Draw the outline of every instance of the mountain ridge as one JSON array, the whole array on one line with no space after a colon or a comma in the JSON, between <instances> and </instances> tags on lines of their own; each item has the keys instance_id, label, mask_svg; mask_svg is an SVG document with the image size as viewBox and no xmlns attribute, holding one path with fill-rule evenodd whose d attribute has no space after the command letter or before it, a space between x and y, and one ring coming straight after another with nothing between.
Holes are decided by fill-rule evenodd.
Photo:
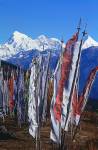
<instances>
[{"instance_id":1,"label":"mountain ridge","mask_svg":"<svg viewBox=\"0 0 98 150\"><path fill-rule=\"evenodd\" d=\"M34 50L36 49L40 51L42 51L48 49L56 50L57 49L60 47L61 43L58 39L54 38L49 38L43 35L40 35L37 39L33 39L24 34L17 31L15 31L5 44L1 44L0 47L0 56L1 58L6 60L8 58L20 52L21 51L26 51L34 49ZM43 46L44 44L44 48Z\"/></svg>"},{"instance_id":2,"label":"mountain ridge","mask_svg":"<svg viewBox=\"0 0 98 150\"><path fill-rule=\"evenodd\" d=\"M25 69L28 69L33 57L40 55L48 55L48 51L49 53L51 50L52 55L50 63L51 68L54 69L55 69L57 63L61 50L61 43L58 39L54 38L49 38L43 35L41 35L36 39L35 40L27 36L16 31L15 31L8 41L4 44L0 46L0 58L9 62L13 64L21 66ZM80 94L83 90L83 86L84 87L87 80L87 78L90 72L94 67L98 66L98 42L95 41L92 37L88 36L88 37L84 42L83 46L82 47L82 52L80 64L80 90L79 88ZM96 78L95 82L92 88L92 91L90 95L91 98L98 99L97 92L98 86L98 78ZM63 44L63 49L65 46L65 44Z\"/></svg>"}]
</instances>

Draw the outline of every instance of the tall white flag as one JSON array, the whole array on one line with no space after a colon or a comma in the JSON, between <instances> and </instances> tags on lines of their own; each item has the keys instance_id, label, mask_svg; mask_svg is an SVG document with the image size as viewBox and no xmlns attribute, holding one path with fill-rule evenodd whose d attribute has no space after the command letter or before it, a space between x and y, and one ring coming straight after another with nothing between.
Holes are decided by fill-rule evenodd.
<instances>
[{"instance_id":1,"label":"tall white flag","mask_svg":"<svg viewBox=\"0 0 98 150\"><path fill-rule=\"evenodd\" d=\"M37 133L38 127L38 102L39 98L38 95L38 91L37 86L38 88L38 83L39 79L38 81L39 66L38 58L34 58L36 59L33 59L33 61L31 69L30 81L29 90L29 95L28 110L28 116L30 125L29 126L29 133L35 138Z\"/></svg>"}]
</instances>

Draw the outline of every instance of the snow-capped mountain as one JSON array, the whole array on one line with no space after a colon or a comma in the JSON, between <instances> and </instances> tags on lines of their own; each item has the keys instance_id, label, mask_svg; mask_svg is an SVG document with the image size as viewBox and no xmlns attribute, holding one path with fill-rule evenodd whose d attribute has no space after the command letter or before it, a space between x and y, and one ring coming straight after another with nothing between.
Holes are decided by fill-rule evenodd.
<instances>
[{"instance_id":1,"label":"snow-capped mountain","mask_svg":"<svg viewBox=\"0 0 98 150\"><path fill-rule=\"evenodd\" d=\"M38 51L42 51L47 49L56 50L60 48L60 44L61 44L59 40L54 38L49 38L43 35L39 36L37 39L33 39L24 34L21 33L17 31L16 30L5 44L0 45L0 58L4 59L8 59L8 58L12 57L17 54L21 52L19 51L26 51L34 49L34 50L37 49Z\"/></svg>"},{"instance_id":2,"label":"snow-capped mountain","mask_svg":"<svg viewBox=\"0 0 98 150\"><path fill-rule=\"evenodd\" d=\"M90 36L88 36L84 43L82 47L82 49L87 49L87 48L95 46L95 47L98 46L98 42L97 42Z\"/></svg>"},{"instance_id":3,"label":"snow-capped mountain","mask_svg":"<svg viewBox=\"0 0 98 150\"><path fill-rule=\"evenodd\" d=\"M4 44L0 45L0 58L8 61L11 63L22 66L23 67L26 69L28 68L30 63L31 63L33 57L34 57L41 54L47 55L47 53L51 50L52 52L51 63L50 63L53 69L55 68L56 64L57 63L61 48L61 42L57 39L53 38L49 38L43 35L39 36L37 39L33 39L23 34L16 31L13 34L8 41ZM83 88L85 85L87 79L90 72L94 67L98 66L98 42L94 41L92 37L88 36L88 37L85 41L82 47L83 51L82 51L80 67L80 92L82 92ZM93 98L98 99L98 74L94 85L93 86L92 91L90 97Z\"/></svg>"}]
</instances>

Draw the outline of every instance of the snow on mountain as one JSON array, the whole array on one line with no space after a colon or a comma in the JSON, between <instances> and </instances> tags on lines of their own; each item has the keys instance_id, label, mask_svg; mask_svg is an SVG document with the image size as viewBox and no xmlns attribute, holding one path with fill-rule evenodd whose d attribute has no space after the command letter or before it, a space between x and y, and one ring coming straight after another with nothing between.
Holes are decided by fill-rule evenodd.
<instances>
[{"instance_id":1,"label":"snow on mountain","mask_svg":"<svg viewBox=\"0 0 98 150\"><path fill-rule=\"evenodd\" d=\"M9 40L4 44L0 45L0 57L1 59L5 59L11 63L22 66L23 67L26 69L28 68L31 62L33 57L40 54L47 55L50 50L52 51L51 64L50 62L51 68L53 68L54 69L56 65L60 52L61 48L61 42L57 39L53 38L49 38L43 35L39 36L37 39L33 39L29 37L28 36L18 32L19 31L15 31ZM94 67L98 66L98 42L95 41L92 37L88 36L88 37L85 41L82 47L83 51L82 51L80 67L80 89L79 87L80 94L83 90L83 86L84 87L87 80L87 78L90 72ZM98 99L98 74L97 77L92 89L90 96L92 98ZM65 47L65 44L64 45Z\"/></svg>"},{"instance_id":2,"label":"snow on mountain","mask_svg":"<svg viewBox=\"0 0 98 150\"><path fill-rule=\"evenodd\" d=\"M36 47L37 45L36 44L32 39L25 35L16 31L13 33L13 34L6 43L1 45L0 48L0 57L4 59L6 59L14 55L23 50L26 51L32 49L32 47Z\"/></svg>"},{"instance_id":3,"label":"snow on mountain","mask_svg":"<svg viewBox=\"0 0 98 150\"><path fill-rule=\"evenodd\" d=\"M12 57L17 54L21 51L26 51L34 49L36 49L40 51L42 51L48 49L55 50L59 49L61 44L59 40L54 38L49 38L43 35L39 36L37 39L33 39L24 34L17 31L16 30L5 44L0 45L0 58L4 59L8 59L8 58Z\"/></svg>"},{"instance_id":4,"label":"snow on mountain","mask_svg":"<svg viewBox=\"0 0 98 150\"><path fill-rule=\"evenodd\" d=\"M44 48L44 49L48 49L55 50L60 49L61 42L57 39L55 38L47 38L46 36L42 35L40 35L37 40L36 40L39 47L40 51L43 51L43 46Z\"/></svg>"},{"instance_id":5,"label":"snow on mountain","mask_svg":"<svg viewBox=\"0 0 98 150\"><path fill-rule=\"evenodd\" d=\"M82 49L87 49L87 48L95 46L95 47L98 46L98 42L97 42L90 36L88 36L88 37L85 41L82 47Z\"/></svg>"}]
</instances>

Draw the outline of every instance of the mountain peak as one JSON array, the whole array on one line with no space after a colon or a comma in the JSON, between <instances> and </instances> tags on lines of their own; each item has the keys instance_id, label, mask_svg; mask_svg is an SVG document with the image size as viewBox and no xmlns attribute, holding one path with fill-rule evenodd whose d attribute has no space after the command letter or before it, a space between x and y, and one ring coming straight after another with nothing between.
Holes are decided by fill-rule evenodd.
<instances>
[{"instance_id":1,"label":"mountain peak","mask_svg":"<svg viewBox=\"0 0 98 150\"><path fill-rule=\"evenodd\" d=\"M7 43L4 43L8 45L8 46L11 45L13 46L14 44L14 48L18 46L19 48L19 45L23 45L24 48L24 44L25 45L29 43L32 43L33 40L31 38L24 34L20 32L16 31L14 31L12 35L9 39Z\"/></svg>"},{"instance_id":2,"label":"mountain peak","mask_svg":"<svg viewBox=\"0 0 98 150\"><path fill-rule=\"evenodd\" d=\"M98 46L98 42L97 42L90 36L88 36L84 43L82 47L82 49L86 49L93 46Z\"/></svg>"},{"instance_id":3,"label":"mountain peak","mask_svg":"<svg viewBox=\"0 0 98 150\"><path fill-rule=\"evenodd\" d=\"M16 31L15 31L12 36L14 37L12 38L19 40L21 38L27 38L28 36L20 32Z\"/></svg>"},{"instance_id":4,"label":"mountain peak","mask_svg":"<svg viewBox=\"0 0 98 150\"><path fill-rule=\"evenodd\" d=\"M40 35L39 37L38 35L38 40L42 42L47 42L49 39L44 35Z\"/></svg>"}]
</instances>

